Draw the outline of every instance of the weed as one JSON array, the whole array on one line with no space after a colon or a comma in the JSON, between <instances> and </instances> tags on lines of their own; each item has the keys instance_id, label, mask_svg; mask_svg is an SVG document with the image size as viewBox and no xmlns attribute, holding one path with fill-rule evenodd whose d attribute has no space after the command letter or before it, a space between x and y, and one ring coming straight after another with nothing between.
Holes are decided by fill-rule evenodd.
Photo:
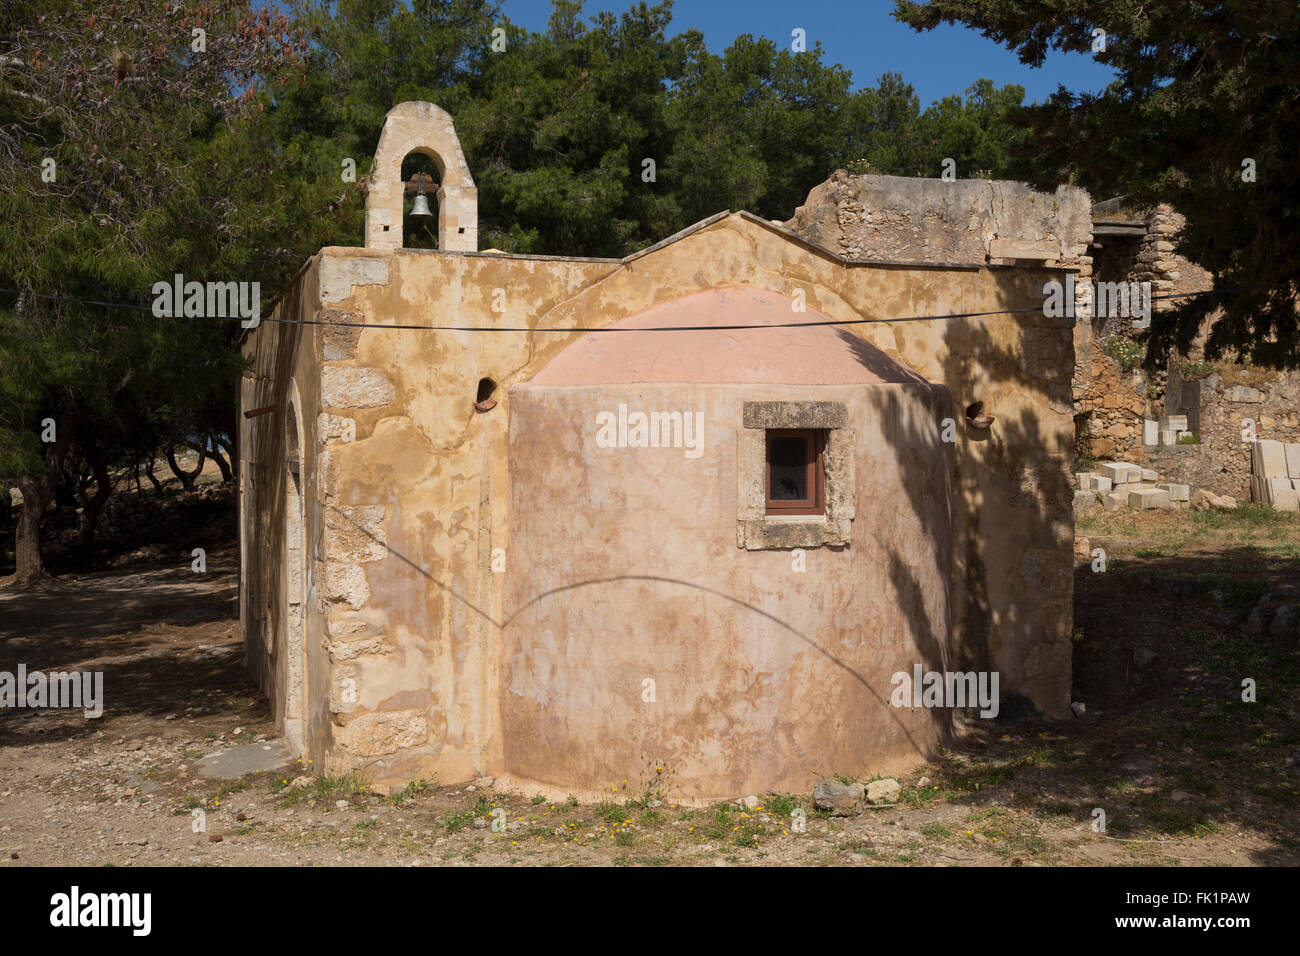
<instances>
[{"instance_id":1,"label":"weed","mask_svg":"<svg viewBox=\"0 0 1300 956\"><path fill-rule=\"evenodd\" d=\"M400 805L415 796L430 788L431 784L426 780L421 778L408 783L406 786L395 792L390 797L390 801L395 805Z\"/></svg>"}]
</instances>

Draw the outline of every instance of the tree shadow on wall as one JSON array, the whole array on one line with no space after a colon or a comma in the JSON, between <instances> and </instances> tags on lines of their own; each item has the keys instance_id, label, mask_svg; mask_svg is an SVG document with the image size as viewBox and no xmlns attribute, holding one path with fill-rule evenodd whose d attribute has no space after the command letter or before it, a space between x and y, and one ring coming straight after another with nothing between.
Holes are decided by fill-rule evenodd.
<instances>
[{"instance_id":1,"label":"tree shadow on wall","mask_svg":"<svg viewBox=\"0 0 1300 956\"><path fill-rule=\"evenodd\" d=\"M1068 704L1073 520L1068 435L1057 435L1037 408L1051 409L1071 421L1072 332L1068 326L1035 312L1015 315L926 321L923 332L937 324L944 344L942 380L949 383L987 382L987 392L936 397L933 421L918 421L905 413L899 395L887 395L885 439L904 470L904 484L927 550L952 569L951 622L931 620L921 606L922 585L904 548L886 541L889 579L911 629L909 638L925 671L993 672L999 660L1030 671L1030 680L1051 680L1051 669L1059 671L1053 688L1058 713ZM1001 672L998 726L1035 711L1024 695L1025 679ZM864 367L878 372L881 352L845 327L837 331ZM1026 292L1023 278L999 274L999 306L1022 309ZM948 454L951 466L949 487L929 476L933 465L917 455ZM988 430L968 425L963 409L978 402L996 419ZM1020 411L1013 416L999 411L999 397L1022 396ZM952 445L941 442L945 418L956 428ZM934 507L935 496L947 496L953 505L950 515ZM1011 341L1003 330L990 331L990 321L1014 330ZM949 715L936 716L937 729L944 733ZM988 724L976 716L978 708L967 707L963 716ZM872 326L856 326L869 335Z\"/></svg>"}]
</instances>

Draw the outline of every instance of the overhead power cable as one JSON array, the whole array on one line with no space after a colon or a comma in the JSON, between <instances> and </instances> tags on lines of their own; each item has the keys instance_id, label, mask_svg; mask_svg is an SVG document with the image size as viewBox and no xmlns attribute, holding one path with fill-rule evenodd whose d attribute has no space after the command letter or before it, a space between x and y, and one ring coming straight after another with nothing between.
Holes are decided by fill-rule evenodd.
<instances>
[{"instance_id":1,"label":"overhead power cable","mask_svg":"<svg viewBox=\"0 0 1300 956\"><path fill-rule=\"evenodd\" d=\"M760 324L632 327L596 327L450 326L349 322L265 317L258 321L289 324L398 330L460 332L563 333L586 332L723 331L754 329L798 328L950 320L1028 313L1042 313L1042 305L1033 307L933 315ZM152 307L130 303L118 303L39 293L28 293L29 297L62 302L74 302L87 305L152 312ZM1206 295L1227 294L1268 287L1264 285L1248 286L1152 296L1152 301L1199 297ZM19 290L4 288L0 292L22 295ZM184 316L169 315L163 317L180 318ZM225 317L240 320L239 316Z\"/></svg>"}]
</instances>

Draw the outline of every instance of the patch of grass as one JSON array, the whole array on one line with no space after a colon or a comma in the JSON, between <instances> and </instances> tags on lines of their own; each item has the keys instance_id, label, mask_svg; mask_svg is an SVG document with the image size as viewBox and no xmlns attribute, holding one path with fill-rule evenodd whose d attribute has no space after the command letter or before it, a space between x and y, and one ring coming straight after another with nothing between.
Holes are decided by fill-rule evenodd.
<instances>
[{"instance_id":1,"label":"patch of grass","mask_svg":"<svg viewBox=\"0 0 1300 956\"><path fill-rule=\"evenodd\" d=\"M459 832L473 820L475 815L470 810L457 813L447 813L444 819L443 825L448 832L453 834Z\"/></svg>"},{"instance_id":2,"label":"patch of grass","mask_svg":"<svg viewBox=\"0 0 1300 956\"><path fill-rule=\"evenodd\" d=\"M1237 577L1226 575L1211 575L1197 579L1200 586L1210 592L1217 592L1221 597L1224 604L1237 607L1255 604L1268 589L1268 583L1256 577Z\"/></svg>"},{"instance_id":3,"label":"patch of grass","mask_svg":"<svg viewBox=\"0 0 1300 956\"><path fill-rule=\"evenodd\" d=\"M433 785L422 777L409 783L404 787L390 795L390 800L393 804L398 806L430 788Z\"/></svg>"},{"instance_id":4,"label":"patch of grass","mask_svg":"<svg viewBox=\"0 0 1300 956\"><path fill-rule=\"evenodd\" d=\"M935 821L923 824L920 828L921 834L931 839L947 839L951 837L952 833L951 828L940 822Z\"/></svg>"},{"instance_id":5,"label":"patch of grass","mask_svg":"<svg viewBox=\"0 0 1300 956\"><path fill-rule=\"evenodd\" d=\"M1186 765L1172 767L1171 775L1179 787L1205 795L1210 795L1218 788L1208 777L1203 770L1197 767Z\"/></svg>"},{"instance_id":6,"label":"patch of grass","mask_svg":"<svg viewBox=\"0 0 1300 956\"><path fill-rule=\"evenodd\" d=\"M1218 826L1195 809L1179 807L1153 807L1145 810L1143 814L1146 821L1155 829L1167 835L1188 835L1198 837L1220 832Z\"/></svg>"},{"instance_id":7,"label":"patch of grass","mask_svg":"<svg viewBox=\"0 0 1300 956\"><path fill-rule=\"evenodd\" d=\"M731 835L733 825L730 814L734 808L728 804L720 804L713 810L713 816L710 822L700 829L707 838L715 840L722 840L727 838Z\"/></svg>"},{"instance_id":8,"label":"patch of grass","mask_svg":"<svg viewBox=\"0 0 1300 956\"><path fill-rule=\"evenodd\" d=\"M237 793L242 792L247 788L249 775L247 774L237 780L229 781L222 784L218 791L218 795L223 796L232 793Z\"/></svg>"},{"instance_id":9,"label":"patch of grass","mask_svg":"<svg viewBox=\"0 0 1300 956\"><path fill-rule=\"evenodd\" d=\"M610 801L603 801L594 808L595 815L603 820L606 825L613 825L621 822L628 817L627 810L623 807Z\"/></svg>"},{"instance_id":10,"label":"patch of grass","mask_svg":"<svg viewBox=\"0 0 1300 956\"><path fill-rule=\"evenodd\" d=\"M767 810L773 817L778 818L789 819L794 810L801 806L799 799L789 794L780 793L767 795L764 802Z\"/></svg>"},{"instance_id":11,"label":"patch of grass","mask_svg":"<svg viewBox=\"0 0 1300 956\"><path fill-rule=\"evenodd\" d=\"M362 772L353 770L337 775L325 774L314 778L310 786L306 788L314 801L330 806L339 800L351 800L367 791L369 787L368 780Z\"/></svg>"},{"instance_id":12,"label":"patch of grass","mask_svg":"<svg viewBox=\"0 0 1300 956\"><path fill-rule=\"evenodd\" d=\"M1162 547L1142 547L1135 550L1135 556L1141 558L1158 558L1170 556L1176 553L1176 549L1166 549Z\"/></svg>"},{"instance_id":13,"label":"patch of grass","mask_svg":"<svg viewBox=\"0 0 1300 956\"><path fill-rule=\"evenodd\" d=\"M930 784L924 787L904 788L900 791L898 799L899 803L910 808L917 808L925 806L942 799L944 794L937 784Z\"/></svg>"},{"instance_id":14,"label":"patch of grass","mask_svg":"<svg viewBox=\"0 0 1300 956\"><path fill-rule=\"evenodd\" d=\"M540 793L531 798L531 803L535 806L543 804L547 802L547 797L543 794Z\"/></svg>"},{"instance_id":15,"label":"patch of grass","mask_svg":"<svg viewBox=\"0 0 1300 956\"><path fill-rule=\"evenodd\" d=\"M1052 816L1064 816L1073 814L1075 808L1067 802L1054 800L1040 802L1038 806L1041 811Z\"/></svg>"}]
</instances>

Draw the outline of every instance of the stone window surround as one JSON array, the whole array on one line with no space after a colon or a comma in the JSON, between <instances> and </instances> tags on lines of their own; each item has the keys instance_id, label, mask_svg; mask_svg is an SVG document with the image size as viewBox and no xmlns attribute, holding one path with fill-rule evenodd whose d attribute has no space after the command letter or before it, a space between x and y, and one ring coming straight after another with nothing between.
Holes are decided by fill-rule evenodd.
<instances>
[{"instance_id":1,"label":"stone window surround","mask_svg":"<svg viewBox=\"0 0 1300 956\"><path fill-rule=\"evenodd\" d=\"M855 509L854 430L849 429L846 403L821 401L747 401L743 403L743 426L737 437L737 547L749 550L772 550L849 545ZM808 516L766 515L766 433L768 429L820 429L827 433L824 455L825 483L825 515Z\"/></svg>"}]
</instances>

